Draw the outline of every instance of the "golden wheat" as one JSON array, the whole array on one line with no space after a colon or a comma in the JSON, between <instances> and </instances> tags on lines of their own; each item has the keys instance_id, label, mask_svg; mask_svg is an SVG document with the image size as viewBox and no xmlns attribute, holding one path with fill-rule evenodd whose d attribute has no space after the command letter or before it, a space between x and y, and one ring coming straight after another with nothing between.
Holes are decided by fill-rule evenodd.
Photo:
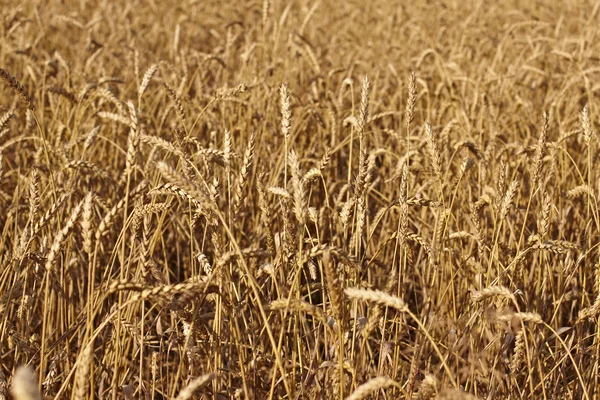
<instances>
[{"instance_id":1,"label":"golden wheat","mask_svg":"<svg viewBox=\"0 0 600 400\"><path fill-rule=\"evenodd\" d=\"M84 2L68 9L60 1L25 1L0 9L4 95L0 104L0 399L37 398L110 399L213 398L484 398L597 398L600 385L597 318L600 314L598 119L598 6L592 2L545 2L535 5L515 1L439 3L375 1L366 6L353 2L186 2L177 8L166 2L129 5L118 2Z\"/></svg>"}]
</instances>

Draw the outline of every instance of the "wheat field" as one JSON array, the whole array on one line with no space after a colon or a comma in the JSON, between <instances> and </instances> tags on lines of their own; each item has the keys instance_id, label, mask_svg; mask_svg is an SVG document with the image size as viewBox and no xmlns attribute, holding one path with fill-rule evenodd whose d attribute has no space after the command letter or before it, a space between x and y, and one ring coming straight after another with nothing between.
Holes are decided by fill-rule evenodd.
<instances>
[{"instance_id":1,"label":"wheat field","mask_svg":"<svg viewBox=\"0 0 600 400\"><path fill-rule=\"evenodd\" d=\"M514 0L328 2L317 0L266 1L42 1L3 2L0 17L0 400L77 399L600 399L600 340L597 332L600 313L600 138L596 126L600 111L600 2L583 0L521 2Z\"/></svg>"}]
</instances>

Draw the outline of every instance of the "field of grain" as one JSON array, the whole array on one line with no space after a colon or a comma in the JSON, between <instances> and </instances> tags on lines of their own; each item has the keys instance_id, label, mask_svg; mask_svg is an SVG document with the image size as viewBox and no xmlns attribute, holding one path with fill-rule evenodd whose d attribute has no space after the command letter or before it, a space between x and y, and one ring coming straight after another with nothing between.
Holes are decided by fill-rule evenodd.
<instances>
[{"instance_id":1,"label":"field of grain","mask_svg":"<svg viewBox=\"0 0 600 400\"><path fill-rule=\"evenodd\" d=\"M596 124L600 113L600 1L554 1L480 0L336 2L315 0L265 1L26 1L3 4L0 13L0 400L77 399L599 399L600 237L600 138Z\"/></svg>"}]
</instances>

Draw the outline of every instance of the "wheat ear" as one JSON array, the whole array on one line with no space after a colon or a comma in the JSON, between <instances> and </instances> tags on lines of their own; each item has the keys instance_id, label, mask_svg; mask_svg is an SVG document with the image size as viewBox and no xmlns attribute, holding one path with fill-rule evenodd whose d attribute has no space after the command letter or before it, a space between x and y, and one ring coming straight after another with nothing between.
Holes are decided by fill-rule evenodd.
<instances>
[{"instance_id":1,"label":"wheat ear","mask_svg":"<svg viewBox=\"0 0 600 400\"><path fill-rule=\"evenodd\" d=\"M392 379L384 376L378 376L380 377L373 378L358 387L351 395L346 398L346 400L359 400L367 398L370 394L380 389L385 389L391 386L398 388L400 388L400 385Z\"/></svg>"},{"instance_id":2,"label":"wheat ear","mask_svg":"<svg viewBox=\"0 0 600 400\"><path fill-rule=\"evenodd\" d=\"M12 381L11 392L14 400L42 400L42 397L38 390L37 380L31 367L27 366L21 366L16 371Z\"/></svg>"},{"instance_id":3,"label":"wheat ear","mask_svg":"<svg viewBox=\"0 0 600 400\"><path fill-rule=\"evenodd\" d=\"M195 394L193 393L207 384L218 375L214 373L208 373L196 378L189 383L185 388L181 390L175 400L187 400L191 398Z\"/></svg>"},{"instance_id":4,"label":"wheat ear","mask_svg":"<svg viewBox=\"0 0 600 400\"><path fill-rule=\"evenodd\" d=\"M19 98L26 106L29 110L34 111L35 108L33 104L33 100L26 91L19 81L5 70L0 67L0 80L4 81Z\"/></svg>"}]
</instances>

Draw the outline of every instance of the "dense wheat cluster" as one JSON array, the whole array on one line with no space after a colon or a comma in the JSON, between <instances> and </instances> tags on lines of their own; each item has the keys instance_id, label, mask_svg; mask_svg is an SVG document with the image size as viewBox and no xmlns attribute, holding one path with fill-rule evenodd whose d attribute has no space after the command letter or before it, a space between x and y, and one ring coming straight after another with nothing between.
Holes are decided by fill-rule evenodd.
<instances>
[{"instance_id":1,"label":"dense wheat cluster","mask_svg":"<svg viewBox=\"0 0 600 400\"><path fill-rule=\"evenodd\" d=\"M59 399L456 399L591 399L599 397L600 237L600 137L596 129L600 109L599 2L441 1L258 1L40 1L28 0L0 8L0 400Z\"/></svg>"}]
</instances>

